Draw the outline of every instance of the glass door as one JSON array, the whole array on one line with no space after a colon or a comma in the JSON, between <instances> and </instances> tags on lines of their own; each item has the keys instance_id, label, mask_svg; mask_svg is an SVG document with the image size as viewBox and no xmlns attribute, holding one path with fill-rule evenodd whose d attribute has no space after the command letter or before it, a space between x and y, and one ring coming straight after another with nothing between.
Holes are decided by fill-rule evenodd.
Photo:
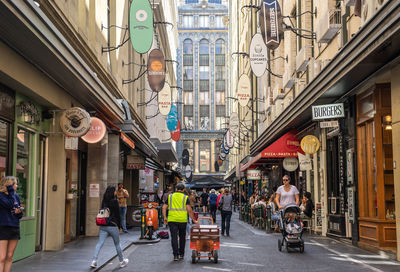
<instances>
[{"instance_id":1,"label":"glass door","mask_svg":"<svg viewBox=\"0 0 400 272\"><path fill-rule=\"evenodd\" d=\"M37 195L36 196L36 238L35 247L36 251L42 250L43 232L43 224L44 220L43 215L44 199L45 181L44 183L45 175L45 167L46 145L46 137L41 135L39 143L38 168L38 174L36 188Z\"/></svg>"}]
</instances>

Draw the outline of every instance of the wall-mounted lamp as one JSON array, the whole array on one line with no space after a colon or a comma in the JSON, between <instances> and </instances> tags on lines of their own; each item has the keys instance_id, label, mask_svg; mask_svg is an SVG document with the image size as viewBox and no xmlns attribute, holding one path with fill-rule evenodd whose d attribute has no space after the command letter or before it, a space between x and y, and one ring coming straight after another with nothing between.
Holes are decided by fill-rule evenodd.
<instances>
[{"instance_id":1,"label":"wall-mounted lamp","mask_svg":"<svg viewBox=\"0 0 400 272\"><path fill-rule=\"evenodd\" d=\"M383 126L385 130L392 130L392 119L391 115L385 115L387 116L383 116L383 120L382 125Z\"/></svg>"}]
</instances>

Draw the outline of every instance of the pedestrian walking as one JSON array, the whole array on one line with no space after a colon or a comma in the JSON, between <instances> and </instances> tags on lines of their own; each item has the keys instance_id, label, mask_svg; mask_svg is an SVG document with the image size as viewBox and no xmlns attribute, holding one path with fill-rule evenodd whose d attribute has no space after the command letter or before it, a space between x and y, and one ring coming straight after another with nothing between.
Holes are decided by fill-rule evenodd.
<instances>
[{"instance_id":1,"label":"pedestrian walking","mask_svg":"<svg viewBox=\"0 0 400 272\"><path fill-rule=\"evenodd\" d=\"M276 194L275 201L279 210L280 210L287 206L288 205L293 204L299 206L300 202L299 197L299 192L297 188L293 185L290 184L290 178L288 175L284 175L282 179L283 181L283 185L282 185L277 189Z\"/></svg>"},{"instance_id":2,"label":"pedestrian walking","mask_svg":"<svg viewBox=\"0 0 400 272\"><path fill-rule=\"evenodd\" d=\"M16 177L12 176L8 176L1 178L0 183L0 272L7 272L11 271L12 261L15 249L20 238L20 222L19 222L23 215L23 208L21 205L19 196L16 192L18 185L17 186L18 181Z\"/></svg>"},{"instance_id":3,"label":"pedestrian walking","mask_svg":"<svg viewBox=\"0 0 400 272\"><path fill-rule=\"evenodd\" d=\"M121 250L119 235L119 229L121 229L121 220L119 206L118 201L116 197L116 191L115 186L110 185L106 188L101 205L102 209L108 208L110 212L108 225L104 226L100 226L99 240L96 246L94 256L91 265L92 269L97 267L97 263L98 255L108 235L112 237L118 255L120 267L124 267L128 264L129 260L123 257L122 248Z\"/></svg>"},{"instance_id":4,"label":"pedestrian walking","mask_svg":"<svg viewBox=\"0 0 400 272\"><path fill-rule=\"evenodd\" d=\"M208 202L208 198L209 196L207 192L206 188L203 188L203 192L200 197L201 197L201 207L202 205L203 214L206 214L207 212Z\"/></svg>"},{"instance_id":5,"label":"pedestrian walking","mask_svg":"<svg viewBox=\"0 0 400 272\"><path fill-rule=\"evenodd\" d=\"M228 189L225 189L219 201L219 204L221 208L221 232L224 237L225 233L226 230L226 236L230 237L230 222L232 214L232 201L233 203L232 195L229 191Z\"/></svg>"},{"instance_id":6,"label":"pedestrian walking","mask_svg":"<svg viewBox=\"0 0 400 272\"><path fill-rule=\"evenodd\" d=\"M218 195L217 197L215 189L212 189L211 191L211 195L210 193L209 198L210 212L214 222L216 222L216 215L217 205L217 201Z\"/></svg>"},{"instance_id":7,"label":"pedestrian walking","mask_svg":"<svg viewBox=\"0 0 400 272\"><path fill-rule=\"evenodd\" d=\"M122 232L127 233L126 221L127 203L127 198L129 198L129 194L127 190L124 188L123 183L118 183L117 197L118 201L121 219Z\"/></svg>"},{"instance_id":8,"label":"pedestrian walking","mask_svg":"<svg viewBox=\"0 0 400 272\"><path fill-rule=\"evenodd\" d=\"M185 185L181 183L176 185L176 192L169 195L168 199L168 203L164 204L163 207L164 224L169 226L170 231L171 235L171 243L173 251L174 261L177 261L184 258L185 248L185 244L186 240L185 238L188 215L197 226L198 222L195 218L191 207L188 202L188 196L184 195ZM168 210L168 218L167 215L167 208ZM177 241L179 236L179 242Z\"/></svg>"}]
</instances>

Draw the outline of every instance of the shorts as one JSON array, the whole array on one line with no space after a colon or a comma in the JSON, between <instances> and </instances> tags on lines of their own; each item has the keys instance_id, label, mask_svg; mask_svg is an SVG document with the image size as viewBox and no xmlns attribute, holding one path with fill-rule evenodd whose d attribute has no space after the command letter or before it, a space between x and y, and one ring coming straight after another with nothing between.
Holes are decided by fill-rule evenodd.
<instances>
[{"instance_id":1,"label":"shorts","mask_svg":"<svg viewBox=\"0 0 400 272\"><path fill-rule=\"evenodd\" d=\"M19 227L7 226L0 226L0 240L20 240L20 229Z\"/></svg>"}]
</instances>

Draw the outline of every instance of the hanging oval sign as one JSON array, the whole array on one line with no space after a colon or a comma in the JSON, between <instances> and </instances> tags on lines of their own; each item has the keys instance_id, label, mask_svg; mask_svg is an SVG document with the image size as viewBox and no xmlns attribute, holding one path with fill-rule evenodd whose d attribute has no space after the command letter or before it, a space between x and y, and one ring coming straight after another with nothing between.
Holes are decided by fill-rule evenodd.
<instances>
[{"instance_id":1,"label":"hanging oval sign","mask_svg":"<svg viewBox=\"0 0 400 272\"><path fill-rule=\"evenodd\" d=\"M233 137L236 137L239 133L239 118L237 113L236 112L232 112L230 117L229 126L231 128L229 128L231 132Z\"/></svg>"},{"instance_id":2,"label":"hanging oval sign","mask_svg":"<svg viewBox=\"0 0 400 272\"><path fill-rule=\"evenodd\" d=\"M190 165L186 165L185 170L185 177L188 178L192 175L192 170Z\"/></svg>"},{"instance_id":3,"label":"hanging oval sign","mask_svg":"<svg viewBox=\"0 0 400 272\"><path fill-rule=\"evenodd\" d=\"M171 101L172 99L171 94L171 90L169 85L167 84L165 84L163 88L158 94L158 104L159 110L162 115L168 115L171 109Z\"/></svg>"},{"instance_id":4,"label":"hanging oval sign","mask_svg":"<svg viewBox=\"0 0 400 272\"><path fill-rule=\"evenodd\" d=\"M251 85L249 77L248 78L247 74L242 74L240 78L239 79L237 89L237 96L239 103L242 107L245 107L248 103L250 99L250 87Z\"/></svg>"},{"instance_id":5,"label":"hanging oval sign","mask_svg":"<svg viewBox=\"0 0 400 272\"><path fill-rule=\"evenodd\" d=\"M184 149L182 153L182 165L185 166L189 164L189 151L186 149Z\"/></svg>"},{"instance_id":6,"label":"hanging oval sign","mask_svg":"<svg viewBox=\"0 0 400 272\"><path fill-rule=\"evenodd\" d=\"M277 0L263 0L261 3L259 19L260 23L261 32L264 39L266 45L269 49L273 50L279 47L280 43L283 38L283 21L280 6Z\"/></svg>"},{"instance_id":7,"label":"hanging oval sign","mask_svg":"<svg viewBox=\"0 0 400 272\"><path fill-rule=\"evenodd\" d=\"M228 129L224 137L224 146L225 146L230 149L234 147L234 138L230 129Z\"/></svg>"},{"instance_id":8,"label":"hanging oval sign","mask_svg":"<svg viewBox=\"0 0 400 272\"><path fill-rule=\"evenodd\" d=\"M85 135L81 137L85 142L90 143L96 143L102 140L104 137L106 133L106 127L103 121L100 119L96 117L91 117L91 126L89 130Z\"/></svg>"},{"instance_id":9,"label":"hanging oval sign","mask_svg":"<svg viewBox=\"0 0 400 272\"><path fill-rule=\"evenodd\" d=\"M150 88L154 91L159 92L163 89L165 82L165 73L166 75L165 61L163 53L158 49L153 49L150 53L148 59L147 68L147 72L148 80Z\"/></svg>"},{"instance_id":10,"label":"hanging oval sign","mask_svg":"<svg viewBox=\"0 0 400 272\"><path fill-rule=\"evenodd\" d=\"M298 168L299 164L298 159L294 157L285 157L283 161L283 168L288 171L291 172L295 171Z\"/></svg>"},{"instance_id":11,"label":"hanging oval sign","mask_svg":"<svg viewBox=\"0 0 400 272\"><path fill-rule=\"evenodd\" d=\"M220 158L224 161L226 158L227 154L225 153L221 150L220 154L219 155Z\"/></svg>"},{"instance_id":12,"label":"hanging oval sign","mask_svg":"<svg viewBox=\"0 0 400 272\"><path fill-rule=\"evenodd\" d=\"M167 127L169 131L172 131L176 130L178 124L177 113L177 107L175 105L171 105L171 109L167 117Z\"/></svg>"},{"instance_id":13,"label":"hanging oval sign","mask_svg":"<svg viewBox=\"0 0 400 272\"><path fill-rule=\"evenodd\" d=\"M179 140L180 136L180 123L178 119L177 124L177 128L173 131L171 131L171 135L172 141L173 139L176 143Z\"/></svg>"},{"instance_id":14,"label":"hanging oval sign","mask_svg":"<svg viewBox=\"0 0 400 272\"><path fill-rule=\"evenodd\" d=\"M256 77L260 77L265 73L267 66L267 48L265 44L261 34L260 33L256 33L253 37L250 44L249 54L250 56L250 65L253 72Z\"/></svg>"},{"instance_id":15,"label":"hanging oval sign","mask_svg":"<svg viewBox=\"0 0 400 272\"><path fill-rule=\"evenodd\" d=\"M217 164L220 166L222 166L223 162L224 161L220 158L217 159Z\"/></svg>"},{"instance_id":16,"label":"hanging oval sign","mask_svg":"<svg viewBox=\"0 0 400 272\"><path fill-rule=\"evenodd\" d=\"M221 146L221 150L222 152L221 153L229 154L230 150L224 146L224 143L222 143Z\"/></svg>"},{"instance_id":17,"label":"hanging oval sign","mask_svg":"<svg viewBox=\"0 0 400 272\"><path fill-rule=\"evenodd\" d=\"M151 6L149 0L136 0L131 2L130 10L129 23L130 39L133 47L136 52L143 54L149 51L152 45L154 29L153 24L153 15Z\"/></svg>"},{"instance_id":18,"label":"hanging oval sign","mask_svg":"<svg viewBox=\"0 0 400 272\"><path fill-rule=\"evenodd\" d=\"M63 112L60 118L60 124L61 128L65 135L73 137L79 137L85 135L89 130L91 126L91 121L90 114L86 111L78 107L73 107Z\"/></svg>"}]
</instances>

